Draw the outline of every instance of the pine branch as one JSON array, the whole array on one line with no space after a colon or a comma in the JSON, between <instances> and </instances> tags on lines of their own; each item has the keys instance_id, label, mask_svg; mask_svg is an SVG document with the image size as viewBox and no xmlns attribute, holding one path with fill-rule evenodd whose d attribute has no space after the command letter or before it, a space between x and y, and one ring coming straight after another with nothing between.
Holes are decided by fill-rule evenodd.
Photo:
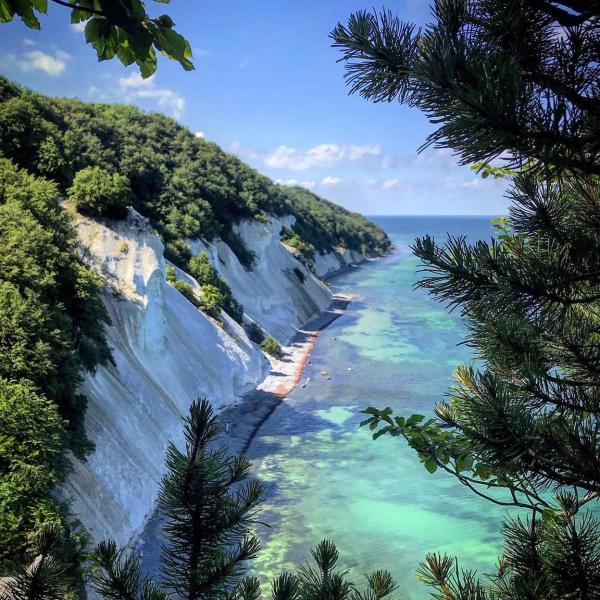
<instances>
[{"instance_id":1,"label":"pine branch","mask_svg":"<svg viewBox=\"0 0 600 600\"><path fill-rule=\"evenodd\" d=\"M60 529L54 525L46 525L38 534L36 538L36 556L31 564L14 570L5 581L5 588L2 592L1 600L62 600L67 593L65 566L55 555L62 540Z\"/></svg>"},{"instance_id":2,"label":"pine branch","mask_svg":"<svg viewBox=\"0 0 600 600\"><path fill-rule=\"evenodd\" d=\"M92 555L91 559L94 567L90 578L93 585L102 597L109 600L166 600L167 596L158 585L153 583L147 576L143 576L140 571L139 559L136 555L131 555L125 558L123 549L118 549L113 539L99 544Z\"/></svg>"}]
</instances>

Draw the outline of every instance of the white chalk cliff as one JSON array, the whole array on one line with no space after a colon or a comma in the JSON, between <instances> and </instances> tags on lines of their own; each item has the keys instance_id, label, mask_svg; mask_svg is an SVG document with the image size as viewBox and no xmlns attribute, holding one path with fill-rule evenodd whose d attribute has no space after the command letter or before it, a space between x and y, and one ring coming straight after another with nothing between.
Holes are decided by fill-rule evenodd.
<instances>
[{"instance_id":1,"label":"white chalk cliff","mask_svg":"<svg viewBox=\"0 0 600 600\"><path fill-rule=\"evenodd\" d=\"M206 396L217 409L236 402L244 393L254 388L267 374L270 365L259 348L248 339L244 329L223 313L224 327L201 312L165 281L165 262L162 243L145 218L131 210L128 220L106 224L78 216L78 230L84 258L106 282L105 302L113 322L107 332L115 363L86 376L82 388L88 399L86 427L97 449L83 462L73 460L74 467L62 490L71 501L71 513L85 525L94 541L111 537L121 546L135 540L155 504L159 483L164 471L164 454L170 439L179 445L183 441L181 420L193 399ZM226 243L218 239L208 244L191 240L193 254L206 250L215 268L229 284L236 299L243 305L247 316L285 344L300 325L329 304L332 295L327 287L300 263L280 241L280 229L291 224L290 219L271 219L269 223L245 220L234 228L257 259L251 272L246 270ZM362 261L362 255L333 253L315 258L315 270L319 276L329 275L349 263ZM178 269L177 276L197 286L195 280Z\"/></svg>"}]
</instances>

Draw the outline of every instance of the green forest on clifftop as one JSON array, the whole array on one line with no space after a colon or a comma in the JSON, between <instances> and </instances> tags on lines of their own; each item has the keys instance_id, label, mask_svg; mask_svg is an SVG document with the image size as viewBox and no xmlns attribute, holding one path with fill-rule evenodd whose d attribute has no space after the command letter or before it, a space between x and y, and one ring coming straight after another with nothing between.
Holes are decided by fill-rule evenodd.
<instances>
[{"instance_id":1,"label":"green forest on clifftop","mask_svg":"<svg viewBox=\"0 0 600 600\"><path fill-rule=\"evenodd\" d=\"M184 269L191 255L185 239L198 238L209 241L218 235L227 241L245 266L250 267L252 260L230 226L244 218L259 218L263 215L292 215L296 218L295 233L307 244L319 251L340 247L359 251L366 255L377 255L388 250L389 240L381 229L363 217L324 200L304 188L290 188L276 184L215 144L198 138L171 118L155 113L145 113L130 105L84 103L78 100L50 98L17 86L0 77L0 151L19 166L56 182L62 191L70 186L77 172L88 166L97 166L126 177L130 183L132 207L151 220L165 242L167 257Z\"/></svg>"}]
</instances>

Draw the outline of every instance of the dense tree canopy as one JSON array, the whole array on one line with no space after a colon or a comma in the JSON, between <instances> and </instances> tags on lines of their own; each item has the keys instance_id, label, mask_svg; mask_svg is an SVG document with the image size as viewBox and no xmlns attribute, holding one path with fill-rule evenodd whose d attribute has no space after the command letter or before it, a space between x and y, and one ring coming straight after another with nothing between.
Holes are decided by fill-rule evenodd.
<instances>
[{"instance_id":1,"label":"dense tree canopy","mask_svg":"<svg viewBox=\"0 0 600 600\"><path fill-rule=\"evenodd\" d=\"M48 494L48 490L61 480L65 465L62 455L64 450L64 429L56 405L48 399L40 395L32 383L26 381L14 383L0 377L0 429L2 433L0 445L0 564L4 566L24 559L33 541L28 535L48 522L61 523L61 515L58 505Z\"/></svg>"},{"instance_id":2,"label":"dense tree canopy","mask_svg":"<svg viewBox=\"0 0 600 600\"><path fill-rule=\"evenodd\" d=\"M72 24L85 23L85 40L93 46L100 61L116 57L126 66L136 63L143 78L153 75L157 67L157 51L171 59L180 63L185 70L193 70L191 46L188 41L173 29L175 24L169 16L165 14L151 19L142 0L49 0L70 10L70 20ZM24 24L33 29L40 29L39 14L47 14L48 0L0 0L0 23L12 21L15 15L21 18ZM159 3L167 3L171 0L154 0Z\"/></svg>"},{"instance_id":3,"label":"dense tree canopy","mask_svg":"<svg viewBox=\"0 0 600 600\"><path fill-rule=\"evenodd\" d=\"M7 158L0 160L0 355L1 406L0 482L0 566L23 555L29 547L31 532L45 522L61 521L60 510L48 493L64 473L63 454L68 447L81 457L92 448L84 429L85 398L78 390L82 370L91 370L111 359L104 335L104 326L109 320L100 296L101 284L93 272L83 265L77 253L76 236L70 214L59 206L57 184L18 169Z\"/></svg>"},{"instance_id":4,"label":"dense tree canopy","mask_svg":"<svg viewBox=\"0 0 600 600\"><path fill-rule=\"evenodd\" d=\"M19 88L0 78L0 148L3 154L30 171L53 179L63 191L67 190L77 172L88 167L97 167L127 178L130 184L132 205L151 220L165 241L167 256L186 270L191 254L187 239L199 238L209 241L217 234L226 240L243 264L250 268L253 258L231 227L242 218L289 214L296 217L295 233L320 250L340 247L361 250L368 254L380 253L389 247L389 241L381 229L361 216L322 200L307 190L283 187L275 184L214 144L198 138L172 120L159 114L146 114L131 106L81 103L75 100L51 99Z\"/></svg>"}]
</instances>

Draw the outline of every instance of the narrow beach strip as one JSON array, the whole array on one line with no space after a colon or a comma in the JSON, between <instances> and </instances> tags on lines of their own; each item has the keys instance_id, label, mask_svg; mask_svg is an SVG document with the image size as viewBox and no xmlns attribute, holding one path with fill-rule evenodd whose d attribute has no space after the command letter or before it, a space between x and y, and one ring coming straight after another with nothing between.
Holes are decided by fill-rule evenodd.
<instances>
[{"instance_id":1,"label":"narrow beach strip","mask_svg":"<svg viewBox=\"0 0 600 600\"><path fill-rule=\"evenodd\" d=\"M295 334L289 345L281 348L285 354L281 360L271 359L271 370L263 382L254 390L245 394L239 403L223 410L220 414L221 420L225 425L225 433L221 439L231 452L246 452L259 430L275 409L300 382L305 368L319 333L343 314L353 298L351 294L336 293L328 308L311 319Z\"/></svg>"}]
</instances>

